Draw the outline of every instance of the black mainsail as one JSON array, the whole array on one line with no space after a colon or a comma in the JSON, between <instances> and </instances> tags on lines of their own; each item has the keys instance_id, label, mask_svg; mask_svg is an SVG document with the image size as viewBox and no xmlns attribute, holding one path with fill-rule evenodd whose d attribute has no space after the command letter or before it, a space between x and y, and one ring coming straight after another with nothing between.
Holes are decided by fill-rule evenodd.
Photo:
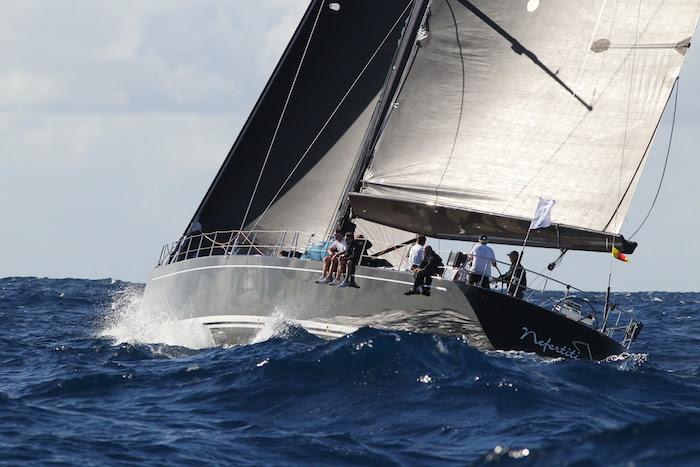
<instances>
[{"instance_id":1,"label":"black mainsail","mask_svg":"<svg viewBox=\"0 0 700 467\"><path fill-rule=\"evenodd\" d=\"M348 177L386 77L412 6L412 0L357 0L338 2L313 0L249 118L186 230L186 234L243 229L301 231L323 235L332 223Z\"/></svg>"},{"instance_id":2,"label":"black mainsail","mask_svg":"<svg viewBox=\"0 0 700 467\"><path fill-rule=\"evenodd\" d=\"M557 199L553 230L531 233L531 245L608 252L613 241L622 251L631 249L619 236L658 123L679 72L698 19L698 0L648 0L590 1L566 0L538 3L526 10L524 2L501 2L486 0L433 0L425 27L428 36L418 53L374 151L373 161L364 176L362 193L351 196L353 213L361 218L442 238L472 239L485 232L501 243L521 244L538 197Z\"/></svg>"}]
</instances>

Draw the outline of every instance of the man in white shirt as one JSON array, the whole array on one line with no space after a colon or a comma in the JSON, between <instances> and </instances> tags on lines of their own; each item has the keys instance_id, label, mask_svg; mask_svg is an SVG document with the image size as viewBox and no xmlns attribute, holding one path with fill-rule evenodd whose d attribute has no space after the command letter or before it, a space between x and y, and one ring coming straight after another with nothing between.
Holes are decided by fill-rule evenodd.
<instances>
[{"instance_id":1,"label":"man in white shirt","mask_svg":"<svg viewBox=\"0 0 700 467\"><path fill-rule=\"evenodd\" d=\"M319 283L328 283L333 280L333 276L338 267L339 259L340 254L346 250L347 246L342 230L336 230L334 240L327 251L327 254L323 261L323 269L322 276L314 282Z\"/></svg>"},{"instance_id":2,"label":"man in white shirt","mask_svg":"<svg viewBox=\"0 0 700 467\"><path fill-rule=\"evenodd\" d=\"M416 243L410 248L408 256L408 270L412 271L420 266L423 261L424 257L424 250L426 241L426 237L423 235L419 235L416 240Z\"/></svg>"},{"instance_id":3,"label":"man in white shirt","mask_svg":"<svg viewBox=\"0 0 700 467\"><path fill-rule=\"evenodd\" d=\"M474 246L469 256L471 263L471 267L468 279L468 283L472 285L475 284L485 288L490 288L489 281L491 274L491 266L496 266L496 260L494 251L487 245L488 239L485 234L480 237L479 243Z\"/></svg>"}]
</instances>

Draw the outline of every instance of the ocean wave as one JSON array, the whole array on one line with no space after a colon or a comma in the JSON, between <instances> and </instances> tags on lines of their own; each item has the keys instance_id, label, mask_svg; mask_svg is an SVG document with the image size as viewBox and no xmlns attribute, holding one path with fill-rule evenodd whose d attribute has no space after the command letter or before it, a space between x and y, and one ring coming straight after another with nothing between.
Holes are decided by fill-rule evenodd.
<instances>
[{"instance_id":1,"label":"ocean wave","mask_svg":"<svg viewBox=\"0 0 700 467\"><path fill-rule=\"evenodd\" d=\"M522 465L526 466L553 465L588 465L592 466L623 465L654 465L695 466L700 455L700 446L696 441L700 431L700 425L696 413L683 416L666 417L643 423L631 423L621 428L611 429L604 429L592 434L583 433L570 442L547 444L535 449L512 449L500 446L485 454L472 465L481 466Z\"/></svg>"},{"instance_id":2,"label":"ocean wave","mask_svg":"<svg viewBox=\"0 0 700 467\"><path fill-rule=\"evenodd\" d=\"M698 459L700 376L697 362L699 322L681 317L694 315L699 295L653 293L664 301L655 303L647 293L614 296L619 305L637 309L646 325L633 351L598 363L545 358L522 352L482 351L460 338L363 327L344 337L328 342L287 321L283 315L244 346L218 347L195 330L173 328L159 310L144 310L140 302L142 287L115 281L0 279L0 346L0 458L7 463L167 464L254 464L562 465L692 465Z\"/></svg>"}]
</instances>

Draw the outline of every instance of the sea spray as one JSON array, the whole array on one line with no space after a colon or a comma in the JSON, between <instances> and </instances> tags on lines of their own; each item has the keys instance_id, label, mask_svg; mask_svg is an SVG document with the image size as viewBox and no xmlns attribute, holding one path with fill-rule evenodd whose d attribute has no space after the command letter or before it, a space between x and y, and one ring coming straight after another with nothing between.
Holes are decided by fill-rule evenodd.
<instances>
[{"instance_id":1,"label":"sea spray","mask_svg":"<svg viewBox=\"0 0 700 467\"><path fill-rule=\"evenodd\" d=\"M198 349L216 346L209 329L197 322L175 319L168 311L167 305L163 304L145 306L142 301L143 293L142 288L130 285L117 290L111 294L111 301L105 314L99 336L113 339L116 344L163 344Z\"/></svg>"},{"instance_id":2,"label":"sea spray","mask_svg":"<svg viewBox=\"0 0 700 467\"><path fill-rule=\"evenodd\" d=\"M290 325L288 321L287 311L277 306L271 316L266 318L263 326L251 341L252 344L259 343L269 340L270 338L284 334L288 329Z\"/></svg>"}]
</instances>

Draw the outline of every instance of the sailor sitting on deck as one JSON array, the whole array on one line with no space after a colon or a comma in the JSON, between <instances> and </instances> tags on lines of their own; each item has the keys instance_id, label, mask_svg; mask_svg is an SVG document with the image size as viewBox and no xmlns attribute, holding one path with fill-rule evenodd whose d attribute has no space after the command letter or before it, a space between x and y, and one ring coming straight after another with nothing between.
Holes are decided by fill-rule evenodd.
<instances>
[{"instance_id":1,"label":"sailor sitting on deck","mask_svg":"<svg viewBox=\"0 0 700 467\"><path fill-rule=\"evenodd\" d=\"M506 273L499 276L497 280L508 283L508 287L507 294L513 296L522 300L523 294L527 287L526 273L520 262L518 261L519 255L517 251L511 251L508 255L511 262L510 268Z\"/></svg>"},{"instance_id":2,"label":"sailor sitting on deck","mask_svg":"<svg viewBox=\"0 0 700 467\"><path fill-rule=\"evenodd\" d=\"M339 261L339 265L335 280L328 285L337 285L342 288L347 287L359 287L355 282L354 276L356 267L361 260L365 246L364 242L354 239L354 234L350 232L345 234L346 249L338 255ZM345 279L341 281L340 278L345 272Z\"/></svg>"},{"instance_id":3,"label":"sailor sitting on deck","mask_svg":"<svg viewBox=\"0 0 700 467\"><path fill-rule=\"evenodd\" d=\"M344 241L342 230L338 229L335 233L335 239L327 251L327 255L323 261L323 269L321 277L315 283L329 283L333 280L333 276L337 269L339 264L340 254L344 252L347 247L345 239Z\"/></svg>"},{"instance_id":4,"label":"sailor sitting on deck","mask_svg":"<svg viewBox=\"0 0 700 467\"><path fill-rule=\"evenodd\" d=\"M496 260L494 251L487 245L488 239L487 235L482 235L479 240L479 243L474 246L469 256L469 258L472 264L468 278L468 283L471 285L477 284L485 288L490 288L489 283L491 272L491 265L496 266Z\"/></svg>"},{"instance_id":5,"label":"sailor sitting on deck","mask_svg":"<svg viewBox=\"0 0 700 467\"><path fill-rule=\"evenodd\" d=\"M436 274L439 268L443 265L441 257L436 253L433 250L431 246L425 246L424 251L424 258L420 265L415 270L414 268L415 279L413 287L406 292L405 295L410 295L422 293L423 295L430 296L430 291L432 280L432 276ZM419 286L423 290L419 292Z\"/></svg>"}]
</instances>

